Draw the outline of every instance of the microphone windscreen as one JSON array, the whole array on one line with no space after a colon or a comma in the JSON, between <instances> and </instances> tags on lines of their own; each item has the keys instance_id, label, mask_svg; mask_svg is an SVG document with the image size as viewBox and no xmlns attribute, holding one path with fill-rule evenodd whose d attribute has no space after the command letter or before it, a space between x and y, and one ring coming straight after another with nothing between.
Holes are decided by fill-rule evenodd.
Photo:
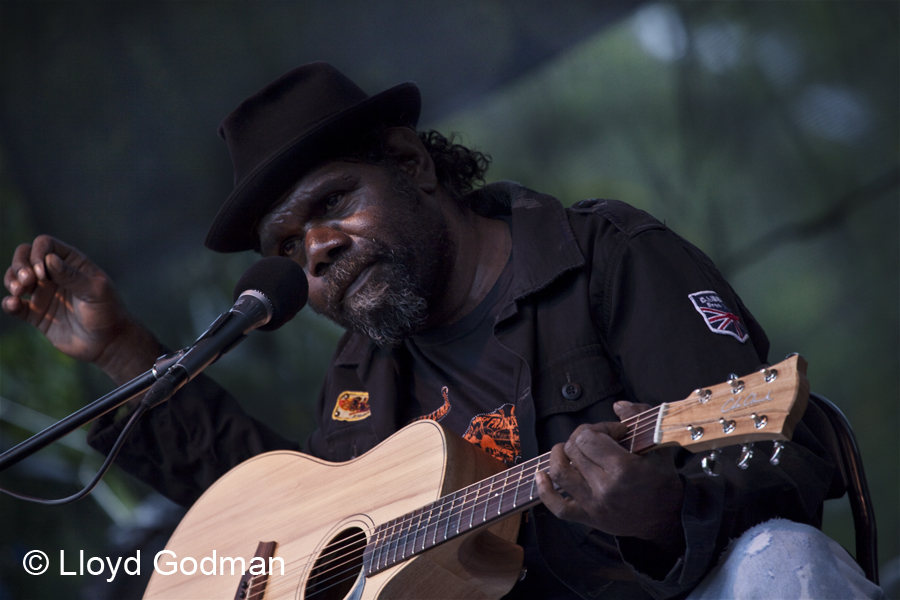
<instances>
[{"instance_id":1,"label":"microphone windscreen","mask_svg":"<svg viewBox=\"0 0 900 600\"><path fill-rule=\"evenodd\" d=\"M273 312L271 320L259 329L265 331L270 331L278 328L293 318L300 309L306 304L308 296L308 285L306 276L302 268L295 262L285 257L267 257L256 262L243 274L235 287L234 294L235 301L245 291L254 290L266 296L272 304Z\"/></svg>"}]
</instances>

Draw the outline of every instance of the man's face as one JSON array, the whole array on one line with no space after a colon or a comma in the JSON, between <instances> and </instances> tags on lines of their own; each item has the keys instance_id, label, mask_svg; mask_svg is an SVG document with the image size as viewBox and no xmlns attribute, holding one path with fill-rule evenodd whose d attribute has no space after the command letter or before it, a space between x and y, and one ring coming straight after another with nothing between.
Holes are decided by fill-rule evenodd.
<instances>
[{"instance_id":1,"label":"man's face","mask_svg":"<svg viewBox=\"0 0 900 600\"><path fill-rule=\"evenodd\" d=\"M288 256L304 268L310 287L309 301L313 309L344 327L364 333L381 345L396 345L406 336L422 328L428 316L430 306L444 291L456 255L446 223L435 198L422 193L399 168L349 162L331 162L304 176L283 201L262 219L259 229L261 251L264 256Z\"/></svg>"}]
</instances>

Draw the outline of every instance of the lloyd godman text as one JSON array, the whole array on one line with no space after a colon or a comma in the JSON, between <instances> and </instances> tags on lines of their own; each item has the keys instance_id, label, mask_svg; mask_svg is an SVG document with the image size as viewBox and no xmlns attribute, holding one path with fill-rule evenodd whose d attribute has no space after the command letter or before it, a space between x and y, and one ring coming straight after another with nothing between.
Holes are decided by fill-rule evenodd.
<instances>
[{"instance_id":1,"label":"lloyd godman text","mask_svg":"<svg viewBox=\"0 0 900 600\"><path fill-rule=\"evenodd\" d=\"M170 550L162 550L155 555L154 562L154 570L161 575L172 575L178 573L185 575L194 575L198 571L204 575L244 575L247 571L245 558L219 557L217 562L216 551L213 550L212 555L201 558L198 562L194 557L183 557L179 562L175 553ZM268 570L266 570L266 561L260 557L254 557L249 564L249 574L254 575L274 575L274 564L278 564L280 568L280 575L284 575L284 562L282 557L268 557ZM171 559L163 563L164 555L168 555ZM238 563L240 568L235 568Z\"/></svg>"}]
</instances>

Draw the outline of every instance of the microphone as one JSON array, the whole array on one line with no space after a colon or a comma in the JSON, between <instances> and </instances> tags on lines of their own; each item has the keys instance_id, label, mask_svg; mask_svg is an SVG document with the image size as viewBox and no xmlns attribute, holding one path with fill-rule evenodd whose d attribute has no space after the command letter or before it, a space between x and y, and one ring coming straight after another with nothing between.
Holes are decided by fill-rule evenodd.
<instances>
[{"instance_id":1,"label":"microphone","mask_svg":"<svg viewBox=\"0 0 900 600\"><path fill-rule=\"evenodd\" d=\"M234 291L235 302L232 308L218 317L190 348L180 351L165 361L168 366L165 374L153 384L142 401L150 408L166 400L186 383L245 339L250 332L256 329L271 331L280 327L295 316L306 303L308 296L308 287L306 275L298 264L285 257L267 257L253 264L238 281Z\"/></svg>"}]
</instances>

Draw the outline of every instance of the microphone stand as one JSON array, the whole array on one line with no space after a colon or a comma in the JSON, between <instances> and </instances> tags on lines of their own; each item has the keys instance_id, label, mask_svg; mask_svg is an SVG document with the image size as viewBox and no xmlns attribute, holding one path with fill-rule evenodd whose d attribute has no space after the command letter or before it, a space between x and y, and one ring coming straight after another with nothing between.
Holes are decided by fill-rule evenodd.
<instances>
[{"instance_id":1,"label":"microphone stand","mask_svg":"<svg viewBox=\"0 0 900 600\"><path fill-rule=\"evenodd\" d=\"M161 377L183 356L184 350L159 357L153 368L65 418L0 455L0 472L86 424L113 410L149 389Z\"/></svg>"},{"instance_id":2,"label":"microphone stand","mask_svg":"<svg viewBox=\"0 0 900 600\"><path fill-rule=\"evenodd\" d=\"M0 455L0 472L75 430L125 403L142 393L147 392L138 409L134 411L98 475L96 482L114 458L132 427L145 411L165 402L182 386L246 338L250 331L270 323L276 315L276 309L269 297L277 298L278 315L271 328L276 328L294 316L306 302L308 292L306 277L299 265L284 257L269 257L259 261L250 268L238 282L236 290L243 290L231 310L220 315L191 347L160 357L152 369ZM291 282L288 286L270 285L270 282ZM65 503L76 496L46 503Z\"/></svg>"}]
</instances>

